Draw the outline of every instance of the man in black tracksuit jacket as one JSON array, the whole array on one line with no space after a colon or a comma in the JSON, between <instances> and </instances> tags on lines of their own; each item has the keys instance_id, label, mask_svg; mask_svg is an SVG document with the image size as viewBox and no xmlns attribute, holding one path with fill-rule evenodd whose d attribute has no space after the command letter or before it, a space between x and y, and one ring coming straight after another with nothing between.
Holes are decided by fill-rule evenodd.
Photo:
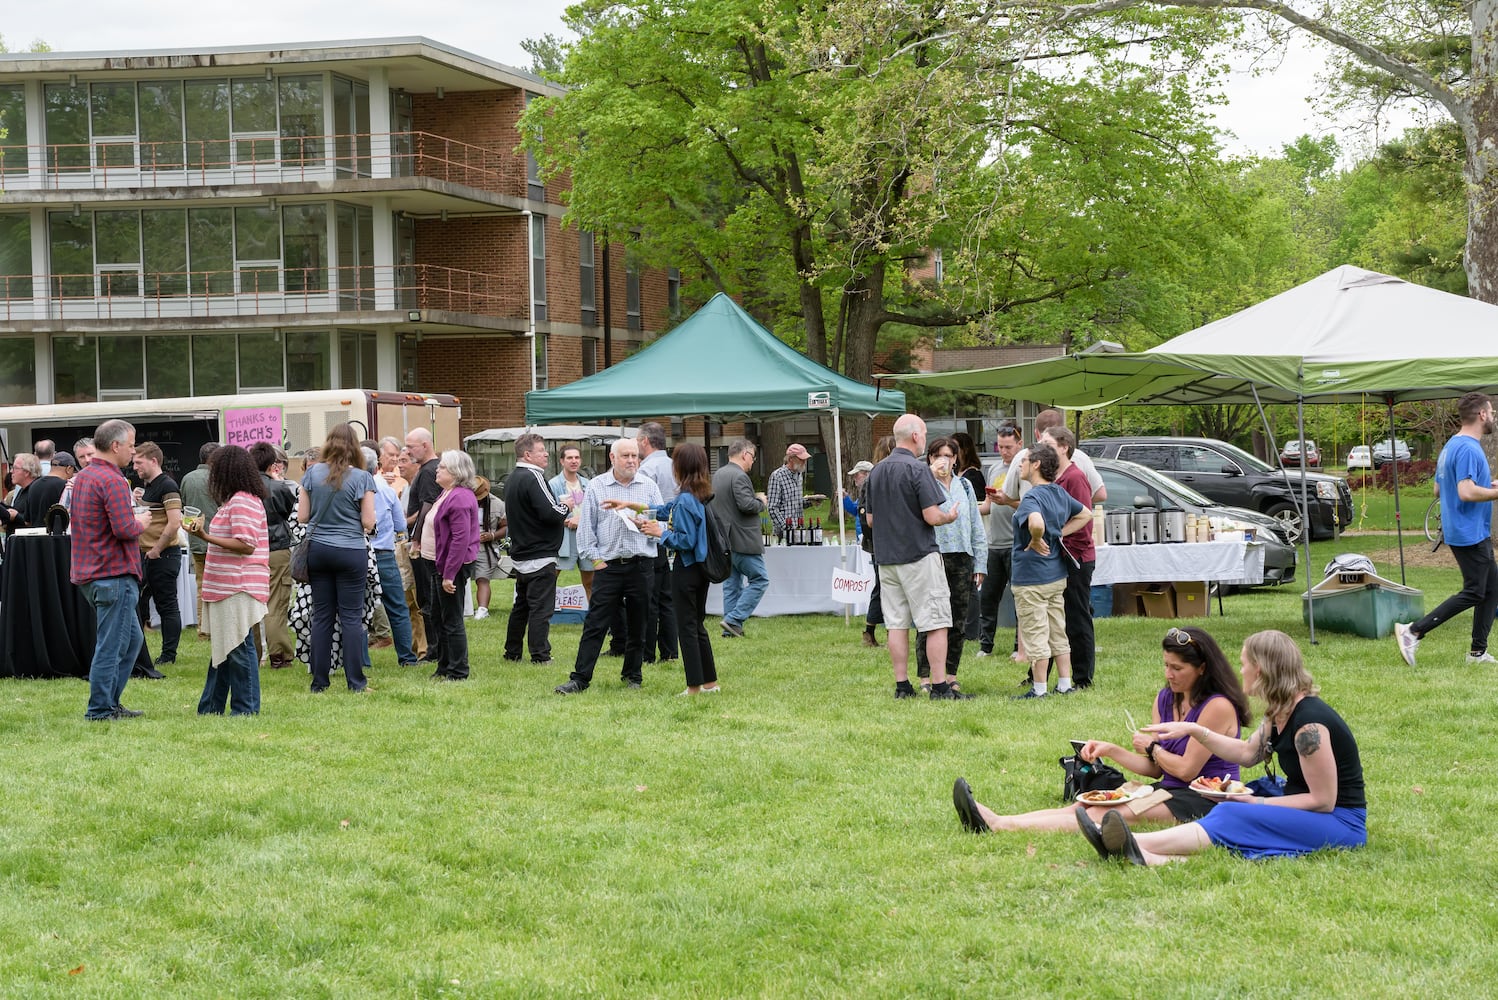
<instances>
[{"instance_id":1,"label":"man in black tracksuit jacket","mask_svg":"<svg viewBox=\"0 0 1498 1000\"><path fill-rule=\"evenodd\" d=\"M504 498L511 557L515 564L516 586L514 605L508 623L504 659L518 662L522 656L522 638L527 641L532 663L550 663L549 622L555 607L558 553L564 537L564 522L570 514L568 503L557 499L549 488L545 472L548 460L545 440L539 434L522 434L515 442L517 466L505 483Z\"/></svg>"}]
</instances>

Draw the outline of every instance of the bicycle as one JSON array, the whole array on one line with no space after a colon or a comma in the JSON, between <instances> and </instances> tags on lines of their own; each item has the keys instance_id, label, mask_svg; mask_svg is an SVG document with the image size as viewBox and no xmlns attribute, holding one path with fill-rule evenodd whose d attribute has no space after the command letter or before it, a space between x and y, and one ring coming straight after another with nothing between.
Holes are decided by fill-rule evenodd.
<instances>
[{"instance_id":1,"label":"bicycle","mask_svg":"<svg viewBox=\"0 0 1498 1000\"><path fill-rule=\"evenodd\" d=\"M1440 519L1440 502L1437 498L1432 500L1425 513L1423 525L1424 533L1428 541L1432 543L1432 552L1437 552L1444 540Z\"/></svg>"}]
</instances>

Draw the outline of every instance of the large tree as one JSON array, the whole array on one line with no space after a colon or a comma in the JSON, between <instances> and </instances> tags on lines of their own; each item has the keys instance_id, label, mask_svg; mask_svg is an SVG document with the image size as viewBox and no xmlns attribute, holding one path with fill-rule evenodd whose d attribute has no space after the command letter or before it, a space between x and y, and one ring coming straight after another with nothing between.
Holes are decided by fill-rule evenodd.
<instances>
[{"instance_id":1,"label":"large tree","mask_svg":"<svg viewBox=\"0 0 1498 1000\"><path fill-rule=\"evenodd\" d=\"M972 330L1047 304L1045 328L1081 345L1092 341L1098 315L1163 313L1171 301L1170 267L1233 224L1195 201L1194 185L1217 151L1200 109L1204 46L1218 40L1212 19L1138 10L1087 17L1010 4L833 0L812 6L792 0L589 0L568 10L568 25L579 36L565 56L562 97L534 103L524 122L528 142L549 172L570 172L570 221L583 228L636 239L631 252L700 274L708 286L731 292L812 358L868 381L882 330L895 323L926 330ZM935 249L941 252L941 276L912 280ZM854 427L849 450L864 457L867 431Z\"/></svg>"}]
</instances>

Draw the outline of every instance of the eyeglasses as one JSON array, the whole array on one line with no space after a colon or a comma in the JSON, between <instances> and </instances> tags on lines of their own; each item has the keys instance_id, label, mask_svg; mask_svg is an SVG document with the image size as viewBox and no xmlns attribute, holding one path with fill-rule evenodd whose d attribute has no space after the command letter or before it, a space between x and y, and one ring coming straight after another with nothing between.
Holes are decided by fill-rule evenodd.
<instances>
[{"instance_id":1,"label":"eyeglasses","mask_svg":"<svg viewBox=\"0 0 1498 1000\"><path fill-rule=\"evenodd\" d=\"M1183 646L1193 644L1194 640L1193 636L1185 629L1172 627L1167 633L1165 637L1167 641Z\"/></svg>"}]
</instances>

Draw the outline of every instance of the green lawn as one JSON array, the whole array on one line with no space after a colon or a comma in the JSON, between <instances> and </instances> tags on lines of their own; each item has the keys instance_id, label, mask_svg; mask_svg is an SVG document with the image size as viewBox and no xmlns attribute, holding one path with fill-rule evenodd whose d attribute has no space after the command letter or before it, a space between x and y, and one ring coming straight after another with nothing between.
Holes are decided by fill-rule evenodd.
<instances>
[{"instance_id":1,"label":"green lawn","mask_svg":"<svg viewBox=\"0 0 1498 1000\"><path fill-rule=\"evenodd\" d=\"M0 683L4 821L0 828L0 995L140 997L959 996L1484 996L1498 980L1494 951L1498 785L1488 773L1498 731L1492 673L1463 667L1468 617L1429 637L1412 672L1389 642L1323 633L1307 656L1328 700L1348 719L1360 741L1370 797L1370 845L1362 851L1250 864L1216 850L1184 864L1148 871L1099 862L1078 835L965 835L949 802L953 778L966 775L984 802L1013 812L1057 803L1068 737L1125 738L1124 709L1144 718L1160 682L1160 620L1100 620L1100 679L1092 692L1038 704L1010 702L1020 671L1000 659L968 660L961 679L980 698L964 703L894 702L887 658L834 616L752 621L748 639L717 642L724 694L680 700L680 671L647 667L644 691L626 691L606 658L591 691L566 700L550 693L570 664L580 627L556 627L557 666L501 663L502 615L472 625L474 679L439 685L377 653L369 695L310 695L300 671L264 672L264 714L254 719L197 718L205 646L191 642L165 682L131 682L124 700L146 718L109 724L85 723L82 681ZM1305 640L1296 592L1265 590L1229 597L1226 618L1206 623L1232 652L1249 631L1273 625ZM1429 606L1458 587L1454 570L1414 569Z\"/></svg>"}]
</instances>

